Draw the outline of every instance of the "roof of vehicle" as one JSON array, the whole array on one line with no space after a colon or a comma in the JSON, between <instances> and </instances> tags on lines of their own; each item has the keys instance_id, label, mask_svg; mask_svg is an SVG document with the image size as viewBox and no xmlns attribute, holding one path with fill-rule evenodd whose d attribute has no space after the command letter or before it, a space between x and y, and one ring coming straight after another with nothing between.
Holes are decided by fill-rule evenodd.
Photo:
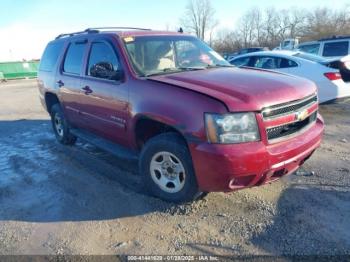
<instances>
[{"instance_id":1,"label":"roof of vehicle","mask_svg":"<svg viewBox=\"0 0 350 262\"><path fill-rule=\"evenodd\" d=\"M317 41L323 41L334 40L349 39L350 39L350 35L343 35L339 36L335 35L334 36L320 39Z\"/></svg>"},{"instance_id":2,"label":"roof of vehicle","mask_svg":"<svg viewBox=\"0 0 350 262\"><path fill-rule=\"evenodd\" d=\"M346 39L350 40L350 35L346 36L335 36L326 38L318 39L320 40L310 41L304 42L299 44L299 46L301 46L313 44L319 44L320 42L331 41L346 40Z\"/></svg>"},{"instance_id":3,"label":"roof of vehicle","mask_svg":"<svg viewBox=\"0 0 350 262\"><path fill-rule=\"evenodd\" d=\"M58 35L55 39L59 39L64 38L81 35L98 34L115 34L121 37L136 36L160 35L187 35L179 32L164 31L158 30L160 31L154 30L141 28L125 27L99 27L97 28L89 28L83 31L74 32L70 33L66 33Z\"/></svg>"},{"instance_id":4,"label":"roof of vehicle","mask_svg":"<svg viewBox=\"0 0 350 262\"><path fill-rule=\"evenodd\" d=\"M266 47L249 47L247 48L243 48L239 50L243 50L256 49L262 49Z\"/></svg>"},{"instance_id":5,"label":"roof of vehicle","mask_svg":"<svg viewBox=\"0 0 350 262\"><path fill-rule=\"evenodd\" d=\"M296 50L274 50L270 51L262 51L251 53L249 53L237 56L231 59L230 62L237 59L247 57L263 55L264 56L278 56L284 58L288 58L292 56L293 56L294 59L301 60L306 60L319 63L324 63L329 62L335 60L333 59L329 59L316 55L311 54ZM296 55L301 53L301 56Z\"/></svg>"},{"instance_id":6,"label":"roof of vehicle","mask_svg":"<svg viewBox=\"0 0 350 262\"><path fill-rule=\"evenodd\" d=\"M233 60L244 57L250 56L267 55L273 55L273 56L277 55L288 56L292 56L298 53L300 53L299 51L287 50L273 50L271 51L262 51L250 53L243 54L235 57L231 60Z\"/></svg>"},{"instance_id":7,"label":"roof of vehicle","mask_svg":"<svg viewBox=\"0 0 350 262\"><path fill-rule=\"evenodd\" d=\"M299 43L298 46L301 46L315 44L319 44L319 41L311 41L307 42Z\"/></svg>"}]
</instances>

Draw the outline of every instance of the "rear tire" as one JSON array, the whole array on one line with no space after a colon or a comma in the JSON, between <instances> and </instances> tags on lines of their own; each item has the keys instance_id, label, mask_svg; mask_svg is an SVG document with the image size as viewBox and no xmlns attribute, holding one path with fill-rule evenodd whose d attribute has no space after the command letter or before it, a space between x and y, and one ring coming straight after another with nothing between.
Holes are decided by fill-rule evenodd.
<instances>
[{"instance_id":1,"label":"rear tire","mask_svg":"<svg viewBox=\"0 0 350 262\"><path fill-rule=\"evenodd\" d=\"M69 126L65 118L62 110L60 104L56 104L51 107L51 119L53 130L55 134L56 138L61 144L68 145L74 145L76 141L77 138L73 135L70 132Z\"/></svg>"},{"instance_id":2,"label":"rear tire","mask_svg":"<svg viewBox=\"0 0 350 262\"><path fill-rule=\"evenodd\" d=\"M199 192L197 182L193 168L191 157L186 144L180 136L175 133L165 133L150 139L145 145L142 150L139 161L139 167L145 189L152 195L167 201L178 203L187 202L195 200L195 199L202 194Z\"/></svg>"}]
</instances>

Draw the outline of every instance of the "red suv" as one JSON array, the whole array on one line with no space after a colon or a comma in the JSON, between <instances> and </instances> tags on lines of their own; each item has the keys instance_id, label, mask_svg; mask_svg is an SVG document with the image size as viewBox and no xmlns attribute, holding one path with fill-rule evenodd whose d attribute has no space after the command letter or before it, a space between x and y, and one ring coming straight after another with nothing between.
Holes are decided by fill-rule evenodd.
<instances>
[{"instance_id":1,"label":"red suv","mask_svg":"<svg viewBox=\"0 0 350 262\"><path fill-rule=\"evenodd\" d=\"M315 84L307 80L289 75L253 69L242 69L231 66L217 53L197 38L185 34L129 28L95 28L79 32L61 35L47 45L41 61L38 79L41 101L51 116L54 132L59 142L68 145L74 144L78 136L106 150L128 157L139 157L139 167L145 188L152 194L165 200L177 202L190 201L205 192L220 191L225 192L265 184L293 172L308 159L320 144L324 126L322 118L318 113L318 104Z\"/></svg>"}]
</instances>

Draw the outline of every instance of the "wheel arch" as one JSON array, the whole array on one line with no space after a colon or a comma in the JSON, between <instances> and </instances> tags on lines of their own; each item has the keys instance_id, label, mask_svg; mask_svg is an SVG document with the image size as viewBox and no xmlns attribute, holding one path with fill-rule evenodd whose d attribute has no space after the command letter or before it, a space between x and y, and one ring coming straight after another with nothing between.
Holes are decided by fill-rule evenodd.
<instances>
[{"instance_id":1,"label":"wheel arch","mask_svg":"<svg viewBox=\"0 0 350 262\"><path fill-rule=\"evenodd\" d=\"M46 108L49 114L50 113L51 115L51 110L53 105L58 104L60 104L60 102L57 95L54 93L50 92L46 92L44 97L45 99Z\"/></svg>"},{"instance_id":2,"label":"wheel arch","mask_svg":"<svg viewBox=\"0 0 350 262\"><path fill-rule=\"evenodd\" d=\"M144 115L139 115L135 121L133 130L135 143L138 150L141 150L145 143L152 138L158 135L166 133L173 133L177 135L186 145L188 147L187 139L183 131L177 126L161 120L157 119Z\"/></svg>"}]
</instances>

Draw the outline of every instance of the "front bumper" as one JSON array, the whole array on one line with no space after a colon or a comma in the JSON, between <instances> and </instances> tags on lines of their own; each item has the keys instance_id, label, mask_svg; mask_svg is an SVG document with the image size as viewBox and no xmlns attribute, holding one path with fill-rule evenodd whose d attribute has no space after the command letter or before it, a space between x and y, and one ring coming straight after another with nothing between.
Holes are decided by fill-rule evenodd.
<instances>
[{"instance_id":1,"label":"front bumper","mask_svg":"<svg viewBox=\"0 0 350 262\"><path fill-rule=\"evenodd\" d=\"M322 118L319 114L316 123L303 133L295 137L279 143L269 144L265 141L254 142L230 145L202 143L200 144L189 144L190 150L199 188L204 192L212 192L217 191L226 192L264 184L275 180L285 175L291 174L301 166L312 154L315 150L320 145L324 127L324 123Z\"/></svg>"}]
</instances>

